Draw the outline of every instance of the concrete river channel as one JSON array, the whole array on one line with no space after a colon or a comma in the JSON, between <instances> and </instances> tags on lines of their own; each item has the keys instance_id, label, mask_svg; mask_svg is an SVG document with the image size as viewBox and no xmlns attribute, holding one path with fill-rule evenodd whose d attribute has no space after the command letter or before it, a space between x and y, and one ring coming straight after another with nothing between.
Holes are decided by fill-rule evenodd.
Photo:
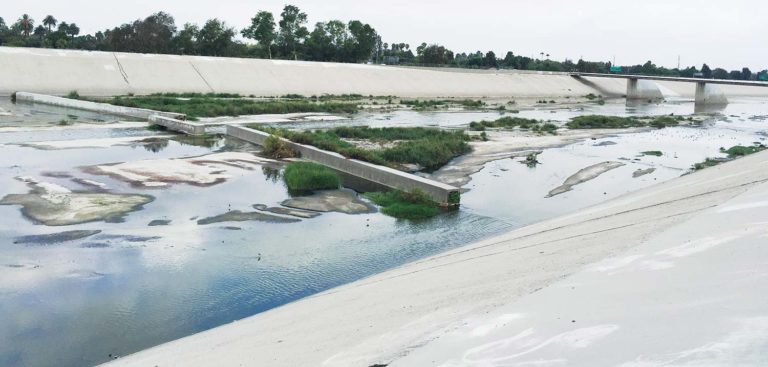
<instances>
[{"instance_id":1,"label":"concrete river channel","mask_svg":"<svg viewBox=\"0 0 768 367\"><path fill-rule=\"evenodd\" d=\"M261 147L217 135L195 138L148 130L145 122L39 105L13 104L3 96L0 106L0 282L0 366L90 366L262 312L301 298L521 226L574 211L690 172L691 166L709 157L721 157L720 148L764 142L768 105L763 100L735 99L723 110L702 116L699 125L603 134L529 147L540 152L535 168L521 163L521 158L502 149L457 180L465 191L460 209L423 221L397 220L379 213L374 205L347 188L330 194L334 200L323 201L325 213L291 212L290 196L279 175L285 163L257 156ZM398 110L386 112L363 112L343 118L318 118L272 124L293 129L320 129L344 125L393 126L427 126L448 129L466 129L470 121L498 119L500 112L421 112ZM560 125L579 114L642 115L692 114L693 101L682 100L630 107L621 102L528 108L515 116L551 120ZM614 168L584 180L559 195L547 195L581 169L606 162L618 162ZM661 156L640 154L647 151L663 151ZM425 174L440 179L440 172Z\"/></svg>"}]
</instances>

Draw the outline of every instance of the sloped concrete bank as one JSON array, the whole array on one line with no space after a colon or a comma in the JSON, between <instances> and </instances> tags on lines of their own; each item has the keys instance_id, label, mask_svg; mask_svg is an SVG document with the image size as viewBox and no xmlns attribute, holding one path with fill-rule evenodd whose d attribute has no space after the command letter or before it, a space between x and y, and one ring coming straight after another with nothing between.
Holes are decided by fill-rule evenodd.
<instances>
[{"instance_id":1,"label":"sloped concrete bank","mask_svg":"<svg viewBox=\"0 0 768 367\"><path fill-rule=\"evenodd\" d=\"M429 195L436 203L449 204L452 195L459 196L459 188L428 179L389 168L345 157L337 153L325 151L312 146L299 144L283 139L290 148L301 153L302 157L319 163L353 176L359 177L393 189L408 191L418 189ZM228 125L226 131L227 135L256 144L263 145L264 141L271 135L267 133L245 127Z\"/></svg>"},{"instance_id":2,"label":"sloped concrete bank","mask_svg":"<svg viewBox=\"0 0 768 367\"><path fill-rule=\"evenodd\" d=\"M618 96L626 94L626 82L622 80L594 78L585 83L564 74L510 71L467 71L456 69L409 68L372 65L189 56L121 53L0 47L0 94L8 94L19 91L64 95L73 90L87 96L123 95L130 93L143 94L166 92L235 93L259 96L278 96L288 94L314 95L355 93L365 95L412 97L515 97L523 98L581 96L591 93ZM690 83L660 82L666 92L692 98L696 88ZM768 96L768 91L758 88L723 86L722 90L727 96L745 95Z\"/></svg>"},{"instance_id":3,"label":"sloped concrete bank","mask_svg":"<svg viewBox=\"0 0 768 367\"><path fill-rule=\"evenodd\" d=\"M736 279L764 280L765 272L758 268L765 263L764 239L765 219L755 216L755 209L764 214L768 192L768 152L763 152L668 181L566 216L542 222L330 290L254 316L113 361L107 366L229 366L246 365L283 366L361 366L384 365L423 366L442 361L439 354L424 355L418 352L437 344L453 331L462 331L468 320L517 312L509 307L544 292L553 296L546 302L546 334L536 342L529 339L530 333L507 335L481 351L497 352L506 347L548 345L565 348L571 345L593 358L579 365L594 365L602 354L630 362L648 352L673 357L707 339L697 335L733 335L739 342L738 322L726 322L731 308L689 297L687 282L695 282L696 293L703 289L717 301L751 299L764 309L766 296ZM675 344L664 343L666 334L642 333L659 342L632 341L617 349L608 344L597 353L587 348L593 339L617 328L589 328L595 324L582 325L583 319L572 315L569 301L578 283L568 283L568 277L606 259L606 264L624 264L630 250L683 254L692 254L727 243L721 236L750 234L751 251L726 251L724 255L686 260L681 269L719 269L703 281L676 271L673 283L661 278L636 290L625 282L618 288L588 288L604 299L621 298L625 291L650 291L641 306L648 310L677 310L697 320L698 310L707 310L705 321L676 323L675 319L657 318L654 312L641 312L644 318L631 321L632 325L668 324L678 331ZM765 331L761 325L757 335L761 344L717 343L717 352L701 356L757 355L743 351L761 350ZM596 320L602 314L589 303L581 302L577 311L590 321L621 325L621 320ZM467 331L476 337L493 336L492 331L520 318L509 317L491 321L491 326ZM727 213L728 233L715 233L721 225L711 213ZM654 287L664 288L663 295L677 294L676 298L655 297ZM562 356L556 348L550 355L536 355L540 361ZM572 329L578 332L558 337L556 329ZM735 365L704 359L700 365ZM621 304L628 320L637 315ZM650 262L646 266L664 269L665 264ZM550 293L550 286L558 284L566 288ZM408 355L421 358L410 364ZM728 278L718 278L717 274L730 274ZM525 354L511 349L510 355ZM450 353L459 353L465 349L452 349ZM714 314L719 322L709 323ZM718 256L729 259L719 263Z\"/></svg>"}]
</instances>

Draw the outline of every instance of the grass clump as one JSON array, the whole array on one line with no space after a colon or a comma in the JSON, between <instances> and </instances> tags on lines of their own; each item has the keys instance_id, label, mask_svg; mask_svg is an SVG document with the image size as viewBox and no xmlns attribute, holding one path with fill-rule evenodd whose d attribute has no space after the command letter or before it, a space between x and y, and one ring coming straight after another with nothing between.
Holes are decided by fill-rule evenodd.
<instances>
[{"instance_id":1,"label":"grass clump","mask_svg":"<svg viewBox=\"0 0 768 367\"><path fill-rule=\"evenodd\" d=\"M208 93L186 92L181 93L171 92L167 92L165 93L156 93L150 94L150 96L159 97L184 98L242 98L241 94L233 93ZM134 96L134 94L130 93L128 95L129 97Z\"/></svg>"},{"instance_id":2,"label":"grass clump","mask_svg":"<svg viewBox=\"0 0 768 367\"><path fill-rule=\"evenodd\" d=\"M641 152L642 155L647 156L656 156L658 157L663 156L663 152L654 150L655 151L645 151Z\"/></svg>"},{"instance_id":3,"label":"grass clump","mask_svg":"<svg viewBox=\"0 0 768 367\"><path fill-rule=\"evenodd\" d=\"M381 207L381 213L400 219L418 220L431 218L441 213L440 208L429 197L425 192L415 189L410 192L399 191L377 192L366 193L365 196Z\"/></svg>"},{"instance_id":4,"label":"grass clump","mask_svg":"<svg viewBox=\"0 0 768 367\"><path fill-rule=\"evenodd\" d=\"M78 92L79 91L73 90L67 94L67 98L72 99L80 99L80 96Z\"/></svg>"},{"instance_id":5,"label":"grass clump","mask_svg":"<svg viewBox=\"0 0 768 367\"><path fill-rule=\"evenodd\" d=\"M669 116L661 116L655 118L648 123L648 126L661 129L667 127L678 126L680 121L684 119L682 116L675 117Z\"/></svg>"},{"instance_id":6,"label":"grass clump","mask_svg":"<svg viewBox=\"0 0 768 367\"><path fill-rule=\"evenodd\" d=\"M452 105L458 105L463 107L466 109L477 109L485 107L486 103L480 100L472 100L468 99L458 100L410 100L404 99L400 100L400 104L410 107L415 110L429 110L441 108L446 108Z\"/></svg>"},{"instance_id":7,"label":"grass clump","mask_svg":"<svg viewBox=\"0 0 768 367\"><path fill-rule=\"evenodd\" d=\"M298 194L309 193L316 190L338 189L340 185L340 179L337 173L329 168L319 164L310 162L292 162L287 165L284 172L283 177L285 183L291 193Z\"/></svg>"},{"instance_id":8,"label":"grass clump","mask_svg":"<svg viewBox=\"0 0 768 367\"><path fill-rule=\"evenodd\" d=\"M752 154L767 149L764 145L758 143L752 146L742 146L740 145L734 146L728 149L721 148L721 152L728 154L729 158L735 158Z\"/></svg>"},{"instance_id":9,"label":"grass clump","mask_svg":"<svg viewBox=\"0 0 768 367\"><path fill-rule=\"evenodd\" d=\"M296 156L295 152L289 148L285 141L276 135L271 135L266 138L263 144L263 153L267 156L274 159L278 159L289 158Z\"/></svg>"},{"instance_id":10,"label":"grass clump","mask_svg":"<svg viewBox=\"0 0 768 367\"><path fill-rule=\"evenodd\" d=\"M470 123L469 128L474 131L483 131L487 128L500 128L511 129L517 127L521 129L530 130L541 133L548 133L554 135L556 135L557 126L551 123L544 123L540 120L506 116L493 121L475 121Z\"/></svg>"},{"instance_id":11,"label":"grass clump","mask_svg":"<svg viewBox=\"0 0 768 367\"><path fill-rule=\"evenodd\" d=\"M179 94L170 96L164 95L156 95L133 97L114 97L105 101L109 104L128 107L136 107L168 112L180 113L188 115L191 121L199 117L232 116L266 114L276 114L310 112L339 113L354 113L358 111L357 105L353 103L333 102L314 102L307 100L258 100L232 97L222 98L220 93L216 95L190 94ZM182 95L187 95L187 97L179 97Z\"/></svg>"},{"instance_id":12,"label":"grass clump","mask_svg":"<svg viewBox=\"0 0 768 367\"><path fill-rule=\"evenodd\" d=\"M470 148L467 142L470 138L461 131L452 132L419 127L409 128L396 127L390 128L342 127L326 130L304 131L297 131L269 128L256 125L251 127L273 134L280 135L291 141L301 144L311 145L321 149L336 152L346 157L386 166L397 166L397 164L417 164L429 170L436 170L444 165L453 158L468 152ZM357 146L343 139L357 139L390 144L389 148L367 149Z\"/></svg>"},{"instance_id":13,"label":"grass clump","mask_svg":"<svg viewBox=\"0 0 768 367\"><path fill-rule=\"evenodd\" d=\"M583 116L578 116L571 119L566 125L569 129L612 129L636 127L642 127L646 124L637 119L630 117L607 116L601 115L585 115Z\"/></svg>"},{"instance_id":14,"label":"grass clump","mask_svg":"<svg viewBox=\"0 0 768 367\"><path fill-rule=\"evenodd\" d=\"M722 159L710 158L706 158L704 162L696 163L692 166L694 170L699 170L710 167L715 166L723 162L723 160Z\"/></svg>"}]
</instances>

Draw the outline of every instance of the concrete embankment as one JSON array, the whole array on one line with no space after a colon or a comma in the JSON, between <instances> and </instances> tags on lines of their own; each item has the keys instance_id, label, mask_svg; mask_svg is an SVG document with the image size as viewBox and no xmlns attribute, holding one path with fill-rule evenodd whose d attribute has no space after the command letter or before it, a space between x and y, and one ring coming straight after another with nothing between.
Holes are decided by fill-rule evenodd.
<instances>
[{"instance_id":1,"label":"concrete embankment","mask_svg":"<svg viewBox=\"0 0 768 367\"><path fill-rule=\"evenodd\" d=\"M353 93L365 95L415 97L516 97L521 98L554 97L578 97L591 93L618 96L627 93L625 80L592 78L587 81L579 81L565 74L509 71L468 71L456 69L407 68L387 66L293 61L101 52L0 47L0 94L8 94L18 91L63 95L75 89L82 95L94 96L155 93L162 92L218 92L260 96L342 94ZM696 87L691 83L659 82L665 94L692 97ZM729 96L744 95L767 96L766 88L722 86L722 90Z\"/></svg>"},{"instance_id":2,"label":"concrete embankment","mask_svg":"<svg viewBox=\"0 0 768 367\"><path fill-rule=\"evenodd\" d=\"M17 102L36 103L51 105L66 108L71 108L84 110L113 115L143 119L149 119L151 116L156 115L172 119L184 119L186 115L175 113L158 111L139 108L118 106L110 104L87 101L41 94L20 91L15 93L14 97Z\"/></svg>"},{"instance_id":3,"label":"concrete embankment","mask_svg":"<svg viewBox=\"0 0 768 367\"><path fill-rule=\"evenodd\" d=\"M740 226L749 226L752 234L764 236L766 226L755 227L754 211L740 209L764 208L768 191L768 151L710 168L632 193L570 215L542 222L330 290L237 322L153 348L112 362L108 366L208 366L217 365L312 366L367 366L382 364L417 366L430 365L437 359L422 358L427 364L407 364L409 354L415 356L451 331L461 330L466 320L509 310L509 306L549 290L551 285L565 284L547 300L547 325L560 322L559 328L580 328L582 320L568 313L572 287L579 290L579 283L568 284L569 275L578 273L587 266L614 257L626 257L627 252L653 242L653 247L642 251L662 251L688 243L689 247L677 249L668 253L691 254L724 243L720 237L706 239L717 234L720 222L701 218L709 213L727 213L728 233L741 234ZM628 291L650 290L641 307L663 313L672 307L695 318L699 309L707 308L706 321L714 314L721 320L727 319L729 308L687 297L687 283L697 279L676 273L673 284L662 278L637 289L620 282L621 287L593 288L604 299L620 298ZM654 312L644 312L632 325L668 323L687 336L674 339L684 341L691 335L712 331L725 332L735 323L690 322L679 325L667 318L657 320ZM760 292L744 294L745 284L734 281L721 282L710 279L712 286L697 285L696 289L717 298L717 293L727 289L726 300L756 299L764 309L766 298ZM746 276L737 262L721 262L710 257L688 265L684 269L706 269L727 266L716 273ZM614 331L616 327L583 330L550 340L572 341L588 340L581 344L555 343L551 345L589 346L595 331ZM599 353L631 359L647 349L644 341L624 343L621 349L604 350ZM737 257L751 269L767 260L752 261L753 252L731 252L726 250L725 257ZM753 345L720 343L718 351L741 353ZM592 322L599 314L590 302L579 307ZM662 294L681 294L672 299L654 296L653 287L666 287ZM632 305L622 305L622 317L633 318ZM537 344L522 336L531 348L549 340L544 336ZM650 262L645 265L662 269L669 264ZM676 352L684 352L688 343L678 343ZM644 334L663 342L663 334ZM750 273L759 278L765 271ZM703 365L733 365L726 362ZM485 335L479 328L476 335ZM698 233L705 228L711 232Z\"/></svg>"},{"instance_id":4,"label":"concrete embankment","mask_svg":"<svg viewBox=\"0 0 768 367\"><path fill-rule=\"evenodd\" d=\"M192 135L201 135L205 133L205 125L193 122L185 121L186 116L183 114L131 107L127 107L68 98L25 92L15 92L14 97L17 102L36 103L51 105L66 108L71 108L133 118L144 119L153 124L164 126L170 130L184 133Z\"/></svg>"},{"instance_id":5,"label":"concrete embankment","mask_svg":"<svg viewBox=\"0 0 768 367\"><path fill-rule=\"evenodd\" d=\"M458 198L459 188L390 168L352 159L347 158L337 153L325 151L312 146L299 144L283 139L290 148L300 153L302 157L322 164L347 174L365 179L393 189L408 191L418 189L429 195L436 203L448 204L452 195ZM244 127L228 125L226 131L228 135L256 144L263 145L264 141L269 137L268 133Z\"/></svg>"}]
</instances>

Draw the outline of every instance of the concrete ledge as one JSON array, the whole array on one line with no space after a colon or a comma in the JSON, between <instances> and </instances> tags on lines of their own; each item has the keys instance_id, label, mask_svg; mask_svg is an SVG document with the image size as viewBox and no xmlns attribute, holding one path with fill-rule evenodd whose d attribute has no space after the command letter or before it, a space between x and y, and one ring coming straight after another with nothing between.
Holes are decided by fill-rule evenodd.
<instances>
[{"instance_id":1,"label":"concrete ledge","mask_svg":"<svg viewBox=\"0 0 768 367\"><path fill-rule=\"evenodd\" d=\"M393 189L408 191L418 189L426 193L436 202L442 204L448 204L450 194L459 195L459 188L397 170L353 159L349 159L337 153L325 151L312 146L299 144L283 139L289 147L301 153L302 157L325 165L345 173L378 183ZM257 130L239 126L228 125L226 134L252 143L262 145L270 134Z\"/></svg>"},{"instance_id":2,"label":"concrete ledge","mask_svg":"<svg viewBox=\"0 0 768 367\"><path fill-rule=\"evenodd\" d=\"M203 124L185 121L159 115L152 115L147 119L150 123L166 127L170 130L181 132L191 135L201 135L205 134L205 125Z\"/></svg>"},{"instance_id":3,"label":"concrete ledge","mask_svg":"<svg viewBox=\"0 0 768 367\"><path fill-rule=\"evenodd\" d=\"M18 102L38 103L52 105L61 107L92 111L102 113L144 119L148 120L151 116L155 115L173 119L183 120L187 117L183 114L157 111L146 109L130 107L117 106L105 103L93 102L40 94L24 92L15 92L15 100Z\"/></svg>"}]
</instances>

